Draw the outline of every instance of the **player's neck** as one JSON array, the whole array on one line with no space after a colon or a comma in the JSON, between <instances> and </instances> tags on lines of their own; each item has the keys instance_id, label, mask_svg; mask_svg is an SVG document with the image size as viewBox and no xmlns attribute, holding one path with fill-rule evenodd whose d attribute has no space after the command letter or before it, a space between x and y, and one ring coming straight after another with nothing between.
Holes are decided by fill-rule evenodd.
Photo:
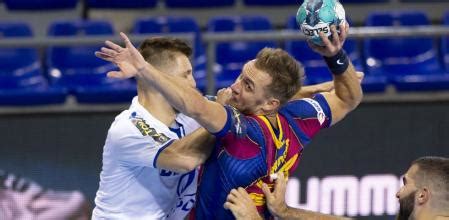
<instances>
[{"instance_id":1,"label":"player's neck","mask_svg":"<svg viewBox=\"0 0 449 220\"><path fill-rule=\"evenodd\" d=\"M277 117L277 113L273 113L275 114L268 114L264 116L268 119L268 120L273 128L275 129L279 129L278 126L277 119L276 115Z\"/></svg>"},{"instance_id":2,"label":"player's neck","mask_svg":"<svg viewBox=\"0 0 449 220\"><path fill-rule=\"evenodd\" d=\"M139 91L138 94L138 98L140 105L141 105L154 117L166 125L169 126L173 123L176 117L176 112L162 96L161 94L157 93L147 92L143 92Z\"/></svg>"}]
</instances>

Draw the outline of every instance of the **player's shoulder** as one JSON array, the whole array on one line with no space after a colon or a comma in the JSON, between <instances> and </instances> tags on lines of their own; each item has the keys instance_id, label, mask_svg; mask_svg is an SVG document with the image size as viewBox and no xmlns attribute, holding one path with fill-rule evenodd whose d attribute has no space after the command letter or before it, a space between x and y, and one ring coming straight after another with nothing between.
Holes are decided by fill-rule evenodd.
<instances>
[{"instance_id":1,"label":"player's shoulder","mask_svg":"<svg viewBox=\"0 0 449 220\"><path fill-rule=\"evenodd\" d=\"M158 126L158 123L153 122L151 118L146 118L141 114L136 111L129 110L125 110L116 117L110 128L109 133L112 133L119 137L124 135L129 136L147 136L151 131L151 129Z\"/></svg>"}]
</instances>

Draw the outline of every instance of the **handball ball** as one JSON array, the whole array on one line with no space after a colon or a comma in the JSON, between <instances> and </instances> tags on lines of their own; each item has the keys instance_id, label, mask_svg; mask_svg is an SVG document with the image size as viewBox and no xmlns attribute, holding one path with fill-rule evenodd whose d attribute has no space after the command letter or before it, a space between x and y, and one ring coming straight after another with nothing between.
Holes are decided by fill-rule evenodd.
<instances>
[{"instance_id":1,"label":"handball ball","mask_svg":"<svg viewBox=\"0 0 449 220\"><path fill-rule=\"evenodd\" d=\"M331 33L330 26L335 24L339 32L339 25L345 23L345 12L343 7L341 3L337 0L305 0L298 10L296 17L296 21L301 30L305 36L309 39L315 44L322 46L324 44L318 34L319 32L323 32L326 36L330 37Z\"/></svg>"}]
</instances>

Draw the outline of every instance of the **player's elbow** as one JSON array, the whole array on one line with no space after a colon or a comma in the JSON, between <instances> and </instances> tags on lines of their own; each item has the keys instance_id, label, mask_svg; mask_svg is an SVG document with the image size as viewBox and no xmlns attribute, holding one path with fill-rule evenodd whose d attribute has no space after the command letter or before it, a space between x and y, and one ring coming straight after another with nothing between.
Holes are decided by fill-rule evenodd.
<instances>
[{"instance_id":1,"label":"player's elbow","mask_svg":"<svg viewBox=\"0 0 449 220\"><path fill-rule=\"evenodd\" d=\"M190 159L186 159L179 163L178 163L176 167L174 168L176 169L175 171L179 173L187 173L197 168L201 163L198 163L197 161Z\"/></svg>"}]
</instances>

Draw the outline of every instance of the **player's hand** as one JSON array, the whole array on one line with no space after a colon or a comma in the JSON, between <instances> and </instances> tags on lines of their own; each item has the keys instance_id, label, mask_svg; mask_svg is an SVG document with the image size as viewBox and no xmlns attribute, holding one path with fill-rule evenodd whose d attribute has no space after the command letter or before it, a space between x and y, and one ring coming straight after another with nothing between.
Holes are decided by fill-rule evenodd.
<instances>
[{"instance_id":1,"label":"player's hand","mask_svg":"<svg viewBox=\"0 0 449 220\"><path fill-rule=\"evenodd\" d=\"M216 102L220 103L220 104L224 105L228 104L228 103L232 96L232 92L231 88L227 87L229 88L223 88L219 90L218 89Z\"/></svg>"},{"instance_id":2,"label":"player's hand","mask_svg":"<svg viewBox=\"0 0 449 220\"><path fill-rule=\"evenodd\" d=\"M330 27L332 35L331 36L331 41L324 33L320 32L319 34L321 39L323 43L323 47L315 44L310 41L307 41L309 46L311 47L311 49L323 56L330 57L331 57L337 54L342 48L346 39L347 35L349 31L349 25L346 21L345 23L340 25L339 27L340 29L340 33L338 33L335 24Z\"/></svg>"},{"instance_id":3,"label":"player's hand","mask_svg":"<svg viewBox=\"0 0 449 220\"><path fill-rule=\"evenodd\" d=\"M102 47L100 51L96 51L95 54L97 57L115 64L119 67L120 71L112 71L108 72L108 77L124 79L133 77L137 75L139 69L143 68L147 63L140 53L134 46L126 35L121 31L120 35L123 40L125 44L125 48L122 47L110 41L105 42L106 47Z\"/></svg>"},{"instance_id":4,"label":"player's hand","mask_svg":"<svg viewBox=\"0 0 449 220\"><path fill-rule=\"evenodd\" d=\"M275 186L273 191L272 193L268 186L264 183L262 185L262 189L264 193L266 198L267 206L271 214L275 216L275 217L282 218L282 214L283 214L287 213L288 207L285 202L285 195L286 191L287 179L285 177L283 172L279 172L278 174L277 172L277 178L275 181Z\"/></svg>"},{"instance_id":5,"label":"player's hand","mask_svg":"<svg viewBox=\"0 0 449 220\"><path fill-rule=\"evenodd\" d=\"M233 213L234 217L238 220L262 220L262 217L259 215L255 205L246 190L240 187L237 189L232 189L227 198L227 200L224 205L224 208L229 210Z\"/></svg>"}]
</instances>

